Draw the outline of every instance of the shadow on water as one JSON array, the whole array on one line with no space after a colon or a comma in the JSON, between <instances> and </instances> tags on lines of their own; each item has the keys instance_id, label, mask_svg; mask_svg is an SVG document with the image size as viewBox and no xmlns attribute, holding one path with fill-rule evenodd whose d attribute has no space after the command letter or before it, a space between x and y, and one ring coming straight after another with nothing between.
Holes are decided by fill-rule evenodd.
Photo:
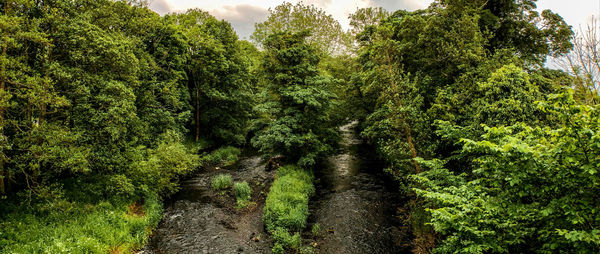
<instances>
[{"instance_id":1,"label":"shadow on water","mask_svg":"<svg viewBox=\"0 0 600 254\"><path fill-rule=\"evenodd\" d=\"M342 149L339 154L329 157L315 172L317 193L311 202L311 223L318 223L323 230L321 236L317 240L317 250L321 253L410 253L410 246L407 242L401 221L395 216L403 202L399 194L397 184L383 172L384 164L377 157L373 148L360 140L355 130L357 122L353 122L340 128L342 136Z\"/></svg>"}]
</instances>

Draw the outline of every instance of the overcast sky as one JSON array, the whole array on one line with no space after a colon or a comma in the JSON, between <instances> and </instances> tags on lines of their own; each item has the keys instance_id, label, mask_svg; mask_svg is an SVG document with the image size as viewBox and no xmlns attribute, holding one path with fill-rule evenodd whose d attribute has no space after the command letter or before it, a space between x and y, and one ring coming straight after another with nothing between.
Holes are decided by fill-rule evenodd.
<instances>
[{"instance_id":1,"label":"overcast sky","mask_svg":"<svg viewBox=\"0 0 600 254\"><path fill-rule=\"evenodd\" d=\"M190 8L199 8L208 11L217 18L229 21L236 30L241 39L248 39L254 28L254 23L264 21L268 15L268 9L276 6L285 1L281 0L150 0L150 8L161 14L184 11ZM338 20L344 29L348 29L348 14L353 13L357 8L381 6L390 11L394 11L400 9L413 10L427 7L433 0L312 0L301 1L307 4L313 4L325 10ZM537 4L539 10L550 9L559 14L571 25L576 29L581 25L585 25L592 15L597 17L600 10L600 0L538 0ZM288 0L293 3L299 2L299 0Z\"/></svg>"}]
</instances>

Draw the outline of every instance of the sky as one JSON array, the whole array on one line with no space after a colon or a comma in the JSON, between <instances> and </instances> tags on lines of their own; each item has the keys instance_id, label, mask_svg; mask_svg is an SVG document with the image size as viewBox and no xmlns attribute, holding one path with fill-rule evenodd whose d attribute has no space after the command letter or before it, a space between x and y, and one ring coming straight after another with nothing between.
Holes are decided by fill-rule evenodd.
<instances>
[{"instance_id":1,"label":"sky","mask_svg":"<svg viewBox=\"0 0 600 254\"><path fill-rule=\"evenodd\" d=\"M223 19L229 21L235 29L241 39L248 39L253 32L255 23L265 21L269 13L268 10L284 2L283 0L150 0L150 8L161 15L172 12L182 12L190 8L199 8L207 11L219 19ZM349 25L348 15L359 8L370 7L383 7L389 11L394 11L400 9L412 10L426 8L433 0L303 0L304 4L313 4L323 9L339 21L343 28L347 29ZM549 9L559 14L576 30L581 26L585 26L592 16L598 17L600 12L600 0L538 0L537 5L539 10ZM288 0L288 2L295 3L300 0Z\"/></svg>"}]
</instances>

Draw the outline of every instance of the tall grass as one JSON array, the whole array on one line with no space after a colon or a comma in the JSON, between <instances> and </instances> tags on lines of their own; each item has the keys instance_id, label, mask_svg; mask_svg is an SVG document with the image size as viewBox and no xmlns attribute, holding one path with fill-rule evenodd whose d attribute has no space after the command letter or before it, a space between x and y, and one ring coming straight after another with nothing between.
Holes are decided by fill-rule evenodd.
<instances>
[{"instance_id":1,"label":"tall grass","mask_svg":"<svg viewBox=\"0 0 600 254\"><path fill-rule=\"evenodd\" d=\"M0 224L0 253L98 253L105 254L110 252L131 253L140 248L145 244L152 229L156 227L161 218L162 206L157 197L150 197L145 200L142 214L135 214L128 210L129 205L125 203L121 204L112 204L108 202L104 202L94 205L89 204L85 205L75 203L66 211L56 210L41 214L37 214L32 211L21 212L8 214Z\"/></svg>"},{"instance_id":2,"label":"tall grass","mask_svg":"<svg viewBox=\"0 0 600 254\"><path fill-rule=\"evenodd\" d=\"M232 178L230 174L220 174L218 175L213 177L212 180L212 186L213 190L223 190L227 189L231 187L233 182Z\"/></svg>"},{"instance_id":3,"label":"tall grass","mask_svg":"<svg viewBox=\"0 0 600 254\"><path fill-rule=\"evenodd\" d=\"M284 250L291 249L298 251L301 246L300 232L305 228L307 219L309 214L308 207L308 202L310 197L314 192L313 177L311 172L292 165L289 165L278 169L277 177L269 191L263 213L263 221L268 232L273 236L274 242L273 253L283 253Z\"/></svg>"},{"instance_id":4,"label":"tall grass","mask_svg":"<svg viewBox=\"0 0 600 254\"><path fill-rule=\"evenodd\" d=\"M206 155L202 156L201 161L205 164L210 164L214 165L221 164L225 165L225 166L234 164L239 158L241 151L239 148L228 146L222 147L217 149Z\"/></svg>"},{"instance_id":5,"label":"tall grass","mask_svg":"<svg viewBox=\"0 0 600 254\"><path fill-rule=\"evenodd\" d=\"M241 182L239 182L235 183L233 188L238 208L242 208L246 207L249 203L251 198L252 190L248 183L245 181Z\"/></svg>"}]
</instances>

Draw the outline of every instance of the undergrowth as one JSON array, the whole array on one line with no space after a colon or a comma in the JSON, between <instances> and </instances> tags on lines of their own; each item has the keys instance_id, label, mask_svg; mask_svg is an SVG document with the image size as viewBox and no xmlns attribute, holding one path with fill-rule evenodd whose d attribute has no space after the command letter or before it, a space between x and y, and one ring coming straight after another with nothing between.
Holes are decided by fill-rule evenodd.
<instances>
[{"instance_id":1,"label":"undergrowth","mask_svg":"<svg viewBox=\"0 0 600 254\"><path fill-rule=\"evenodd\" d=\"M112 252L125 253L132 253L144 246L150 234L160 221L162 214L162 205L157 197L148 197L143 204L143 211L131 211L132 204L122 203L115 204L105 201L95 204L67 203L60 208L55 208L49 211L34 210L26 207L16 207L20 211L6 214L0 223L0 253L99 253L103 254Z\"/></svg>"},{"instance_id":2,"label":"undergrowth","mask_svg":"<svg viewBox=\"0 0 600 254\"><path fill-rule=\"evenodd\" d=\"M216 165L221 164L225 166L232 165L238 160L241 153L241 150L238 148L230 146L225 146L227 147L222 147L215 150L203 156L202 156L201 160L203 164L209 164Z\"/></svg>"}]
</instances>

